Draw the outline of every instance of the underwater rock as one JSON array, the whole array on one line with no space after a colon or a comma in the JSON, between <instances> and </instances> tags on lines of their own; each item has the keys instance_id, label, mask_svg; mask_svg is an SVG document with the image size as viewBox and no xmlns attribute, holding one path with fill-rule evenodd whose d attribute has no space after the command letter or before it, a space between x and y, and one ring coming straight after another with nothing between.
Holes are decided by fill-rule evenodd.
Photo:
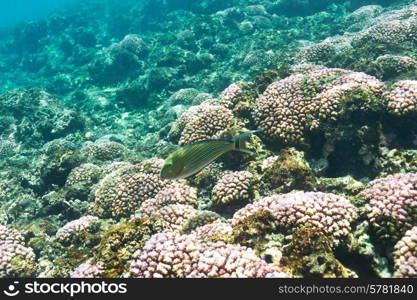
<instances>
[{"instance_id":1,"label":"underwater rock","mask_svg":"<svg viewBox=\"0 0 417 300\"><path fill-rule=\"evenodd\" d=\"M7 126L2 128L3 134L13 136L16 141L26 145L39 146L51 140L65 136L76 131L82 131L85 125L82 117L75 111L65 108L55 97L41 89L32 88L14 90L0 95L0 112L3 118L7 118L7 122L4 121Z\"/></svg>"},{"instance_id":2,"label":"underwater rock","mask_svg":"<svg viewBox=\"0 0 417 300\"><path fill-rule=\"evenodd\" d=\"M203 105L202 103L200 110L196 115L192 116L185 126L183 130L179 141L179 145L185 145L202 140L212 138L217 138L221 137L226 134L228 130L230 130L232 123L233 116L231 111L219 105L215 106Z\"/></svg>"},{"instance_id":3,"label":"underwater rock","mask_svg":"<svg viewBox=\"0 0 417 300\"><path fill-rule=\"evenodd\" d=\"M312 228L307 225L299 228L292 234L292 238L289 244L285 245L283 249L283 256L280 262L285 266L285 270L289 269L293 276L301 276L306 278L313 277L336 278L346 278L359 277L353 271L343 266L341 262L337 260L333 252L332 247L333 242L328 236L319 230Z\"/></svg>"}]
</instances>

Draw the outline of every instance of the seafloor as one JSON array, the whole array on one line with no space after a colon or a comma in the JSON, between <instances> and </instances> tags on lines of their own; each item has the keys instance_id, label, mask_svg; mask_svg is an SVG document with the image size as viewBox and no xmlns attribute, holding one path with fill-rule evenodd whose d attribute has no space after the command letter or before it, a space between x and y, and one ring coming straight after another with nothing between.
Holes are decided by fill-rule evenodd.
<instances>
[{"instance_id":1,"label":"seafloor","mask_svg":"<svg viewBox=\"0 0 417 300\"><path fill-rule=\"evenodd\" d=\"M23 23L12 29L1 29L0 36L0 277L360 277L417 277L417 1L393 1L281 0L119 1L86 1L55 13L41 21ZM263 129L252 137L249 146L258 156L235 152L227 153L195 176L175 181L162 179L159 174L163 160L178 147L204 139L232 137L242 131Z\"/></svg>"}]
</instances>

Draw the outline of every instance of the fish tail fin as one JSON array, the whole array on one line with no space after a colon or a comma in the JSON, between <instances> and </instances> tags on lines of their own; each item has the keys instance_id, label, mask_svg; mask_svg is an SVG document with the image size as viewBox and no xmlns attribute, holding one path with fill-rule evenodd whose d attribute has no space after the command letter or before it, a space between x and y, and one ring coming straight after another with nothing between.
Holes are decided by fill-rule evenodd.
<instances>
[{"instance_id":1,"label":"fish tail fin","mask_svg":"<svg viewBox=\"0 0 417 300\"><path fill-rule=\"evenodd\" d=\"M262 129L260 129L256 130L249 131L242 133L234 138L234 150L257 156L258 154L246 148L246 143L251 135L262 131Z\"/></svg>"}]
</instances>

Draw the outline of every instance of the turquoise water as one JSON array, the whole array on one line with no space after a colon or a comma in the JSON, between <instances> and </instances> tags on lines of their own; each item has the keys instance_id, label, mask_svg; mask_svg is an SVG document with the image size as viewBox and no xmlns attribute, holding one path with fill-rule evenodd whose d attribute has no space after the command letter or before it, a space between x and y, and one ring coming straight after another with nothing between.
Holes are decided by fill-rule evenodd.
<instances>
[{"instance_id":1,"label":"turquoise water","mask_svg":"<svg viewBox=\"0 0 417 300\"><path fill-rule=\"evenodd\" d=\"M2 16L0 20L0 27L9 27L15 25L20 22L35 21L46 17L52 12L57 9L64 8L73 3L77 0L41 0L37 1L23 0L3 0L0 4L0 9L2 12Z\"/></svg>"},{"instance_id":2,"label":"turquoise water","mask_svg":"<svg viewBox=\"0 0 417 300\"><path fill-rule=\"evenodd\" d=\"M0 198L0 277L335 277L416 277L415 249L405 241L417 242L417 1L339 1L201 0L197 1L157 0L21 1L0 2ZM213 257L238 257L227 271L221 260L209 259ZM246 142L234 140L238 133L256 131ZM173 168L173 180L161 178L161 168ZM168 257L179 254L192 257L174 264ZM189 171L200 163L206 167L196 174ZM181 150L189 144L195 144L186 154ZM254 155L237 150L247 147ZM164 160L173 152L176 160Z\"/></svg>"}]
</instances>

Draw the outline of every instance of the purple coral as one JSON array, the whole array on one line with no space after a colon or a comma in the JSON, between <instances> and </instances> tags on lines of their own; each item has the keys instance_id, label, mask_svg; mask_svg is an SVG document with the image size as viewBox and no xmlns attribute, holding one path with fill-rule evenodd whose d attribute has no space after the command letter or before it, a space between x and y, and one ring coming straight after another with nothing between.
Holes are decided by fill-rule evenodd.
<instances>
[{"instance_id":1,"label":"purple coral","mask_svg":"<svg viewBox=\"0 0 417 300\"><path fill-rule=\"evenodd\" d=\"M336 120L345 113L349 106L344 107L344 97L350 93L359 90L364 90L368 92L367 97L360 97L361 103L357 103L357 109L364 110L374 109L379 104L375 101L382 93L384 84L373 77L362 73L352 72L340 69L333 69L324 68L317 70L313 70L305 74L297 74L270 84L264 92L257 100L253 116L258 126L263 129L266 135L273 139L277 139L287 143L299 143L304 141L306 130L314 130L320 127L321 123L326 120Z\"/></svg>"},{"instance_id":2,"label":"purple coral","mask_svg":"<svg viewBox=\"0 0 417 300\"><path fill-rule=\"evenodd\" d=\"M171 232L155 234L145 245L143 249L136 252L133 256L133 260L129 268L128 277L153 278L176 278L180 277L199 278L230 277L289 277L278 267L269 265L264 261L257 257L251 249L243 247L226 244L222 242L212 243L201 243L193 235L181 235Z\"/></svg>"},{"instance_id":3,"label":"purple coral","mask_svg":"<svg viewBox=\"0 0 417 300\"><path fill-rule=\"evenodd\" d=\"M119 217L132 215L139 207L142 202L148 199L154 198L159 191L171 184L171 182L166 180L161 179L159 175L153 174L155 170L155 161L151 161L153 162L145 168L143 165L129 166L121 168L103 178L99 183L94 193L95 201L91 208L94 214L105 217L108 216ZM146 168L151 173L136 173L136 169Z\"/></svg>"},{"instance_id":4,"label":"purple coral","mask_svg":"<svg viewBox=\"0 0 417 300\"><path fill-rule=\"evenodd\" d=\"M124 37L122 41L119 42L119 46L133 54L139 58L142 58L146 56L148 52L148 49L145 43L142 38L141 38L137 35L133 34L129 34Z\"/></svg>"}]
</instances>

